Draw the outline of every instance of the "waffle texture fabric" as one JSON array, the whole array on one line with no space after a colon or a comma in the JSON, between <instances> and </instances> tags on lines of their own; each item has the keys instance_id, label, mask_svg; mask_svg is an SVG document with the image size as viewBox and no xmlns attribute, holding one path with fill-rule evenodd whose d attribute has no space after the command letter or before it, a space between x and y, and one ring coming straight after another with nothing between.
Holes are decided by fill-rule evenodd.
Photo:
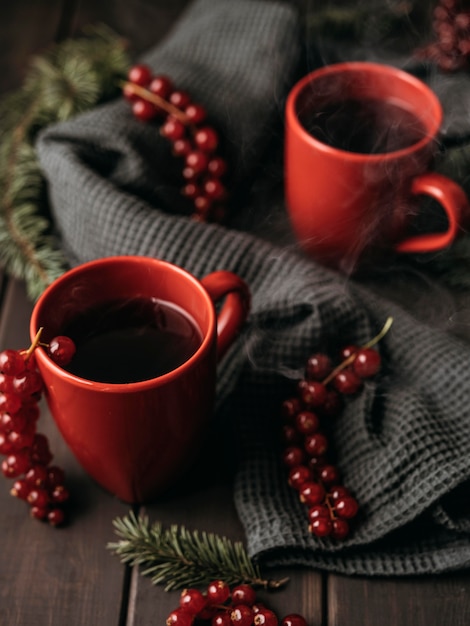
<instances>
[{"instance_id":1,"label":"waffle texture fabric","mask_svg":"<svg viewBox=\"0 0 470 626\"><path fill-rule=\"evenodd\" d=\"M237 468L234 495L239 516L244 526L249 553L267 564L296 564L349 574L404 575L458 570L470 566L469 504L470 454L470 345L441 329L425 324L374 291L304 258L295 248L286 248L240 228L198 223L172 211L179 184L167 143L152 124L142 124L133 118L127 103L120 99L43 132L36 148L46 177L54 220L72 265L100 257L132 254L153 256L178 264L199 277L219 269L233 270L246 280L252 292L252 312L242 333L219 367L216 421L236 429ZM170 75L178 87L191 93L194 101L203 103L225 139L236 181L263 175L259 165L281 116L283 99L296 77L302 53L299 17L289 3L248 0L198 0L190 6L166 39L144 57L156 72ZM333 354L345 344L363 344L379 331L388 316L395 318L391 329L380 343L384 366L380 376L349 402L340 417L331 424L331 434L343 480L360 501L360 513L349 539L340 543L314 537L307 531L306 510L287 485L278 442L280 402L291 395L310 353L323 349ZM269 224L270 205L256 207Z\"/></svg>"}]
</instances>

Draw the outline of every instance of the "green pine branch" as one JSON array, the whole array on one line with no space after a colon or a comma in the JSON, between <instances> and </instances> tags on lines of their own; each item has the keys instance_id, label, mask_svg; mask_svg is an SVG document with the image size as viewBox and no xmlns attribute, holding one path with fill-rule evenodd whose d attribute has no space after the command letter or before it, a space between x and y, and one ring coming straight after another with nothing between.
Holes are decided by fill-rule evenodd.
<instances>
[{"instance_id":1,"label":"green pine branch","mask_svg":"<svg viewBox=\"0 0 470 626\"><path fill-rule=\"evenodd\" d=\"M160 522L150 523L146 516L137 516L131 511L128 516L115 519L113 524L120 541L109 543L107 547L119 557L124 564L142 566L142 575L151 577L153 584L164 585L166 591L171 590L204 586L217 579L222 579L229 585L245 583L266 588L277 588L286 583L288 579L274 580L263 579L258 566L250 559L241 542L233 542L225 537L206 532L190 531L183 526L172 525L165 529Z\"/></svg>"},{"instance_id":2,"label":"green pine branch","mask_svg":"<svg viewBox=\"0 0 470 626\"><path fill-rule=\"evenodd\" d=\"M67 263L62 251L48 211L46 186L37 158L34 145L38 132L53 123L67 120L118 93L118 82L126 75L129 64L124 41L107 28L99 26L90 29L80 38L67 40L54 46L43 55L33 58L21 88L0 100L0 263L8 273L25 281L29 296L34 300L56 278L66 269Z\"/></svg>"}]
</instances>

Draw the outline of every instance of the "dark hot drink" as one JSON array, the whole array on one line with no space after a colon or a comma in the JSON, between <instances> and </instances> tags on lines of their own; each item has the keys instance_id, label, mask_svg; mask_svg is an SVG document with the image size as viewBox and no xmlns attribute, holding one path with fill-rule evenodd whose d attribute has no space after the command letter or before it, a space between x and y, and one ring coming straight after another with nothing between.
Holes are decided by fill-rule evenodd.
<instances>
[{"instance_id":1,"label":"dark hot drink","mask_svg":"<svg viewBox=\"0 0 470 626\"><path fill-rule=\"evenodd\" d=\"M115 301L106 303L77 317L64 329L63 333L73 339L77 348L76 354L66 369L75 375L89 380L112 383L130 383L155 378L173 370L182 364L195 353L202 341L201 334L196 324L187 313L175 305L157 299L141 298L133 298L126 301Z\"/></svg>"},{"instance_id":2,"label":"dark hot drink","mask_svg":"<svg viewBox=\"0 0 470 626\"><path fill-rule=\"evenodd\" d=\"M426 133L425 126L413 113L391 102L380 100L363 100L350 99L327 104L318 111L311 111L307 105L304 111L299 111L299 119L304 127L311 135L327 145L350 152L365 154L382 154L408 148L424 137Z\"/></svg>"}]
</instances>

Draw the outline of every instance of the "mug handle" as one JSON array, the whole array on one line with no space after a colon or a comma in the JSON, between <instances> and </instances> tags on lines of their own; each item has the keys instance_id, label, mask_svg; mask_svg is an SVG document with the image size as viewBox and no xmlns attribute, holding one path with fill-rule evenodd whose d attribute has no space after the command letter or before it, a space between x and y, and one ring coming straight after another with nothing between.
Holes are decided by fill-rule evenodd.
<instances>
[{"instance_id":1,"label":"mug handle","mask_svg":"<svg viewBox=\"0 0 470 626\"><path fill-rule=\"evenodd\" d=\"M450 245L456 239L461 219L469 214L469 206L467 197L463 189L456 183L450 179L438 173L432 172L419 175L413 179L411 190L412 196L425 195L430 196L438 202L445 212L448 219L448 231L410 237L396 244L395 248L397 252L407 253L418 252L416 253L430 252L442 249Z\"/></svg>"},{"instance_id":2,"label":"mug handle","mask_svg":"<svg viewBox=\"0 0 470 626\"><path fill-rule=\"evenodd\" d=\"M224 355L236 337L241 327L246 320L250 309L250 303L251 299L249 289L246 283L237 275L228 271L221 270L212 273L204 277L201 282L214 303L226 296L226 299L217 317L217 359L220 360Z\"/></svg>"}]
</instances>

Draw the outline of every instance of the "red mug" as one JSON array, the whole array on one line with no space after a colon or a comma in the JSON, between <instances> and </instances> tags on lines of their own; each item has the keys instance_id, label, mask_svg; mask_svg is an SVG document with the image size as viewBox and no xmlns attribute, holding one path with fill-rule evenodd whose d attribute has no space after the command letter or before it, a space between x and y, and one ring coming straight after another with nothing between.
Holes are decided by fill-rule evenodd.
<instances>
[{"instance_id":1,"label":"red mug","mask_svg":"<svg viewBox=\"0 0 470 626\"><path fill-rule=\"evenodd\" d=\"M143 503L151 500L171 484L193 459L211 416L215 393L217 362L231 346L249 312L249 290L244 281L231 272L217 271L199 281L188 272L172 264L152 258L134 256L107 257L83 264L65 273L45 290L34 306L30 322L31 339L42 326L41 343L47 343L83 314L117 300L126 301L138 298L156 298L182 310L195 324L201 337L194 353L180 365L164 374L149 379L126 383L99 382L77 376L53 362L43 347L36 348L37 363L45 385L45 396L53 417L64 439L82 466L96 482L123 501L130 503ZM220 310L216 313L214 302L222 299Z\"/></svg>"},{"instance_id":2,"label":"red mug","mask_svg":"<svg viewBox=\"0 0 470 626\"><path fill-rule=\"evenodd\" d=\"M286 102L285 157L285 191L287 208L294 233L308 253L325 264L349 271L368 255L375 258L387 249L410 253L432 252L450 245L457 236L460 224L469 214L467 197L459 185L450 179L429 170L436 150L443 114L439 99L422 81L406 72L391 66L365 62L348 62L325 66L305 76L293 87ZM410 236L409 231L414 216L419 213L419 196L429 196L441 206L447 218L447 230Z\"/></svg>"}]
</instances>

